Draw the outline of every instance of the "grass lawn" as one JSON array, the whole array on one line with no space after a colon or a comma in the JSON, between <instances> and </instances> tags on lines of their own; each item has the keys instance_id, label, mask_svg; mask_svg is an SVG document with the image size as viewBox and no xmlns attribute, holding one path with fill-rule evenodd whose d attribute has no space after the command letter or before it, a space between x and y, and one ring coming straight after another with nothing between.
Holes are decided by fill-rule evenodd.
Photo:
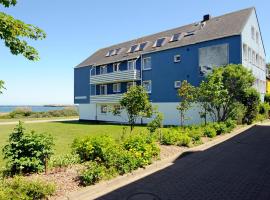
<instances>
[{"instance_id":1,"label":"grass lawn","mask_svg":"<svg viewBox=\"0 0 270 200\"><path fill-rule=\"evenodd\" d=\"M121 136L123 125L99 124L94 124L74 122L49 122L46 123L25 124L26 130L31 131L29 130L34 130L40 133L46 133L50 134L54 137L55 145L55 154L65 154L71 152L70 146L74 139L74 138L84 136L93 136L103 134L110 135L116 138ZM0 146L1 150L6 143L9 135L12 131L15 125L0 125ZM139 132L147 128L144 127L139 126L134 129L135 132ZM0 169L4 163L2 157L2 151L0 151L1 156L0 163ZM127 130L129 131L129 126Z\"/></svg>"}]
</instances>

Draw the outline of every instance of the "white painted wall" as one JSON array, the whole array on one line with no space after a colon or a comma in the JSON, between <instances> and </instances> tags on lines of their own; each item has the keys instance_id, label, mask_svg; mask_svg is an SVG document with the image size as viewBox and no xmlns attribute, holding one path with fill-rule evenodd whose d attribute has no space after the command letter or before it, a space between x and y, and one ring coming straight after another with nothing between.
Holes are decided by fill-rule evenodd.
<instances>
[{"instance_id":1,"label":"white painted wall","mask_svg":"<svg viewBox=\"0 0 270 200\"><path fill-rule=\"evenodd\" d=\"M82 120L95 120L96 116L96 105L94 104L79 104L79 118Z\"/></svg>"},{"instance_id":2,"label":"white painted wall","mask_svg":"<svg viewBox=\"0 0 270 200\"><path fill-rule=\"evenodd\" d=\"M113 115L111 112L103 113L101 113L101 105L103 104L79 104L80 119L85 120L96 120L104 121L122 123L127 123L128 121L127 115L124 111L118 116ZM153 106L157 106L158 110L164 114L164 125L179 125L180 123L180 116L179 111L175 108L177 108L178 103L153 103ZM186 117L189 119L184 122L184 124L199 124L205 122L199 117L199 113L200 109L197 105L193 105L192 109L191 109L186 113ZM141 122L143 123L147 123L151 121L152 119L143 118L142 120L138 119L136 123L140 124ZM105 104L109 106L108 107L108 108L113 106L115 104ZM97 110L97 119L96 116L96 108Z\"/></svg>"},{"instance_id":3,"label":"white painted wall","mask_svg":"<svg viewBox=\"0 0 270 200\"><path fill-rule=\"evenodd\" d=\"M247 22L243 30L241 35L242 41L242 64L249 69L251 69L253 73L257 80L254 86L262 95L264 95L266 90L266 72L265 74L266 68L265 63L266 62L257 64L252 62L252 51L253 51L257 54L265 61L266 57L263 45L263 42L259 26L259 23L257 18L255 9L254 9ZM244 44L247 45L247 56L244 55L244 51L243 46ZM253 40L252 36L252 32L251 30L253 26L255 31L255 36ZM252 49L251 50L251 56L249 60L248 52L248 48ZM258 32L259 36L259 40L257 44L256 37L256 32Z\"/></svg>"}]
</instances>

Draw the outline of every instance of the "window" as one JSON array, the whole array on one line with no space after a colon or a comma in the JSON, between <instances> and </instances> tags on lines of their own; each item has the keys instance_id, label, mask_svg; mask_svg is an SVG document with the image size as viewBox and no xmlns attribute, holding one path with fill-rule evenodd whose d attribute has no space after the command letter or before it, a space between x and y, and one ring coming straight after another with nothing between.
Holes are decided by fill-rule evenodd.
<instances>
[{"instance_id":1,"label":"window","mask_svg":"<svg viewBox=\"0 0 270 200\"><path fill-rule=\"evenodd\" d=\"M121 92L121 83L117 83L113 84L113 92L116 93Z\"/></svg>"},{"instance_id":2,"label":"window","mask_svg":"<svg viewBox=\"0 0 270 200\"><path fill-rule=\"evenodd\" d=\"M190 36L195 35L195 31L189 31L187 32L186 32L184 37L186 37Z\"/></svg>"},{"instance_id":3,"label":"window","mask_svg":"<svg viewBox=\"0 0 270 200\"><path fill-rule=\"evenodd\" d=\"M100 85L100 95L107 95L107 85Z\"/></svg>"},{"instance_id":4,"label":"window","mask_svg":"<svg viewBox=\"0 0 270 200\"><path fill-rule=\"evenodd\" d=\"M144 70L148 70L151 69L151 57L146 57L144 58L143 59L143 68Z\"/></svg>"},{"instance_id":5,"label":"window","mask_svg":"<svg viewBox=\"0 0 270 200\"><path fill-rule=\"evenodd\" d=\"M113 72L121 71L120 70L120 63L114 63L113 66Z\"/></svg>"},{"instance_id":6,"label":"window","mask_svg":"<svg viewBox=\"0 0 270 200\"><path fill-rule=\"evenodd\" d=\"M107 67L105 66L101 66L100 69L100 74L104 74L107 73Z\"/></svg>"},{"instance_id":7,"label":"window","mask_svg":"<svg viewBox=\"0 0 270 200\"><path fill-rule=\"evenodd\" d=\"M245 44L243 44L243 54L244 60L247 60L248 59L247 50L247 45Z\"/></svg>"},{"instance_id":8,"label":"window","mask_svg":"<svg viewBox=\"0 0 270 200\"><path fill-rule=\"evenodd\" d=\"M143 51L147 44L147 42L142 42L144 43L140 43L139 46L138 44L135 50L136 51Z\"/></svg>"},{"instance_id":9,"label":"window","mask_svg":"<svg viewBox=\"0 0 270 200\"><path fill-rule=\"evenodd\" d=\"M258 67L259 65L259 57L257 53L256 55L256 59L255 63Z\"/></svg>"},{"instance_id":10,"label":"window","mask_svg":"<svg viewBox=\"0 0 270 200\"><path fill-rule=\"evenodd\" d=\"M114 50L109 50L106 55L106 57L112 56L110 55L112 54Z\"/></svg>"},{"instance_id":11,"label":"window","mask_svg":"<svg viewBox=\"0 0 270 200\"><path fill-rule=\"evenodd\" d=\"M174 58L174 62L177 63L181 61L181 56L179 55L175 55Z\"/></svg>"},{"instance_id":12,"label":"window","mask_svg":"<svg viewBox=\"0 0 270 200\"><path fill-rule=\"evenodd\" d=\"M252 51L252 64L255 64L255 53L256 52Z\"/></svg>"},{"instance_id":13,"label":"window","mask_svg":"<svg viewBox=\"0 0 270 200\"><path fill-rule=\"evenodd\" d=\"M101 105L100 109L101 107L101 113L106 114L108 109L107 110L107 105Z\"/></svg>"},{"instance_id":14,"label":"window","mask_svg":"<svg viewBox=\"0 0 270 200\"><path fill-rule=\"evenodd\" d=\"M146 81L143 81L143 86L147 93L151 93L152 85L150 80Z\"/></svg>"},{"instance_id":15,"label":"window","mask_svg":"<svg viewBox=\"0 0 270 200\"><path fill-rule=\"evenodd\" d=\"M253 40L255 40L255 29L252 25L251 30L251 35Z\"/></svg>"},{"instance_id":16,"label":"window","mask_svg":"<svg viewBox=\"0 0 270 200\"><path fill-rule=\"evenodd\" d=\"M181 86L181 81L175 81L174 84L175 89L176 88L180 88Z\"/></svg>"},{"instance_id":17,"label":"window","mask_svg":"<svg viewBox=\"0 0 270 200\"><path fill-rule=\"evenodd\" d=\"M136 60L132 60L128 61L128 70L135 70L136 66L135 68L135 64Z\"/></svg>"},{"instance_id":18,"label":"window","mask_svg":"<svg viewBox=\"0 0 270 200\"><path fill-rule=\"evenodd\" d=\"M165 40L165 38L160 38L156 40L153 46L154 47L161 47L163 44Z\"/></svg>"},{"instance_id":19,"label":"window","mask_svg":"<svg viewBox=\"0 0 270 200\"><path fill-rule=\"evenodd\" d=\"M132 45L128 51L128 53L133 53L137 47L139 45L136 44L134 45Z\"/></svg>"},{"instance_id":20,"label":"window","mask_svg":"<svg viewBox=\"0 0 270 200\"><path fill-rule=\"evenodd\" d=\"M131 89L130 88L130 87L135 86L136 86L136 82L128 82L127 85L127 90Z\"/></svg>"},{"instance_id":21,"label":"window","mask_svg":"<svg viewBox=\"0 0 270 200\"><path fill-rule=\"evenodd\" d=\"M251 48L248 48L248 59L251 64L252 58Z\"/></svg>"},{"instance_id":22,"label":"window","mask_svg":"<svg viewBox=\"0 0 270 200\"><path fill-rule=\"evenodd\" d=\"M256 32L256 43L259 44L259 34L260 33Z\"/></svg>"},{"instance_id":23,"label":"window","mask_svg":"<svg viewBox=\"0 0 270 200\"><path fill-rule=\"evenodd\" d=\"M180 38L181 33L177 33L173 35L172 36L170 40L170 42L174 42L179 40Z\"/></svg>"},{"instance_id":24,"label":"window","mask_svg":"<svg viewBox=\"0 0 270 200\"><path fill-rule=\"evenodd\" d=\"M114 108L114 112L118 115L122 114L121 113L121 106L119 105L114 105L113 108Z\"/></svg>"}]
</instances>

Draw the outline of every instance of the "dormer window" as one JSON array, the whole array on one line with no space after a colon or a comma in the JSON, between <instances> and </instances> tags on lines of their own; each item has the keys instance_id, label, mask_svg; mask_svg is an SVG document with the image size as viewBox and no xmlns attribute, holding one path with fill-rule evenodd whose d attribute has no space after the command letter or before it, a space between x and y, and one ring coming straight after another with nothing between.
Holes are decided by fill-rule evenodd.
<instances>
[{"instance_id":1,"label":"dormer window","mask_svg":"<svg viewBox=\"0 0 270 200\"><path fill-rule=\"evenodd\" d=\"M140 43L139 46L138 44L135 50L136 51L143 51L147 44L147 42L142 42L144 43Z\"/></svg>"},{"instance_id":2,"label":"dormer window","mask_svg":"<svg viewBox=\"0 0 270 200\"><path fill-rule=\"evenodd\" d=\"M110 55L112 54L114 50L109 50L106 55L106 57L112 56Z\"/></svg>"},{"instance_id":3,"label":"dormer window","mask_svg":"<svg viewBox=\"0 0 270 200\"><path fill-rule=\"evenodd\" d=\"M133 53L137 47L138 45L137 43L136 45L132 45L128 51L128 53Z\"/></svg>"},{"instance_id":4,"label":"dormer window","mask_svg":"<svg viewBox=\"0 0 270 200\"><path fill-rule=\"evenodd\" d=\"M179 40L180 38L181 33L177 33L173 35L172 36L170 40L170 42L174 42Z\"/></svg>"},{"instance_id":5,"label":"dormer window","mask_svg":"<svg viewBox=\"0 0 270 200\"><path fill-rule=\"evenodd\" d=\"M186 37L190 36L195 35L195 31L189 31L185 33L185 37Z\"/></svg>"},{"instance_id":6,"label":"dormer window","mask_svg":"<svg viewBox=\"0 0 270 200\"><path fill-rule=\"evenodd\" d=\"M153 46L154 47L159 47L163 46L165 39L166 38L160 38L156 40Z\"/></svg>"}]
</instances>

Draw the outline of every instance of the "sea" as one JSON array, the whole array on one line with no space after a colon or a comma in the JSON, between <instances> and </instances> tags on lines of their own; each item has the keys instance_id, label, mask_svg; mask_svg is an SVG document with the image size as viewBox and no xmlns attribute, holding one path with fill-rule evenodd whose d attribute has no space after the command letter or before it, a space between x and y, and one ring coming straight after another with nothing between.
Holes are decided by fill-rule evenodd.
<instances>
[{"instance_id":1,"label":"sea","mask_svg":"<svg viewBox=\"0 0 270 200\"><path fill-rule=\"evenodd\" d=\"M44 112L54 110L61 110L67 108L66 106L42 106L26 105L10 106L1 106L0 104L0 113L7 113L12 111L18 108L25 108L30 109L34 112Z\"/></svg>"}]
</instances>

